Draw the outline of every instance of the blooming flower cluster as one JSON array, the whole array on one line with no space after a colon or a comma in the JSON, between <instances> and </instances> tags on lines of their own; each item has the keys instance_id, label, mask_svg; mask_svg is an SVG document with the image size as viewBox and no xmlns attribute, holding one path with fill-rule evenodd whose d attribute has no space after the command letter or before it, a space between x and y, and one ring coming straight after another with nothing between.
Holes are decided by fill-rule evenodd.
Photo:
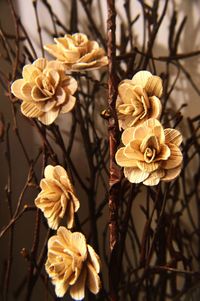
<instances>
[{"instance_id":1,"label":"blooming flower cluster","mask_svg":"<svg viewBox=\"0 0 200 301\"><path fill-rule=\"evenodd\" d=\"M57 234L51 237L48 242L48 252L46 264L45 263L46 270L55 286L55 292L58 297L63 297L69 287L71 297L76 300L82 300L85 295L85 285L92 293L97 294L100 289L100 279L98 274L100 271L100 259L91 246L86 243L86 240L83 234L79 232L72 232L66 228L73 228L74 218L74 213L79 209L80 203L76 196L68 175L64 168L58 165L54 166L48 165L45 169L44 174L45 178L40 181L41 191L35 200L35 205L42 210L50 228L57 230ZM67 219L67 227L59 226L65 215Z\"/></svg>"},{"instance_id":2,"label":"blooming flower cluster","mask_svg":"<svg viewBox=\"0 0 200 301\"><path fill-rule=\"evenodd\" d=\"M45 125L49 125L53 123L60 113L66 113L72 110L77 99L73 96L77 89L77 82L73 77L66 74L66 72L75 71L81 71L98 69L108 64L108 60L103 49L98 44L96 41L90 41L85 34L77 33L76 34L58 38L55 39L56 44L43 46L47 51L57 58L57 60L48 61L43 58L39 58L31 64L25 65L22 72L22 78L13 82L10 89L16 98L22 100L21 111L26 117L33 118L37 118Z\"/></svg>"},{"instance_id":3,"label":"blooming flower cluster","mask_svg":"<svg viewBox=\"0 0 200 301\"><path fill-rule=\"evenodd\" d=\"M116 106L120 128L124 130L122 138L123 147L119 148L116 154L116 161L120 166L124 167L124 176L132 183L142 183L150 186L157 185L161 180L170 181L174 179L180 174L182 161L183 157L179 147L182 141L182 137L179 131L170 128L164 129L158 119L161 113L161 106L160 97L162 93L162 80L157 76L153 76L149 71L140 71L133 76L132 80L125 80L120 83L118 89L119 94L117 99Z\"/></svg>"}]
</instances>

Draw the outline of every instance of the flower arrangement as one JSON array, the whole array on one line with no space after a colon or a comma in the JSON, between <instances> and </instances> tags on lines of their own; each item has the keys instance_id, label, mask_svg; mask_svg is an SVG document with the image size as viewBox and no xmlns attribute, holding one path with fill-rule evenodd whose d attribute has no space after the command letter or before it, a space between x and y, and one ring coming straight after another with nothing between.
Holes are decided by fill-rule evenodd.
<instances>
[{"instance_id":1,"label":"flower arrangement","mask_svg":"<svg viewBox=\"0 0 200 301\"><path fill-rule=\"evenodd\" d=\"M1 26L1 61L5 62L8 69L0 72L0 84L4 89L11 116L0 114L0 140L5 159L2 175L3 190L1 202L3 216L0 228L0 241L7 242L3 248L1 254L3 264L0 268L0 300L17 299L27 301L34 299L105 300L160 300L186 298L184 294L197 284L200 239L198 219L199 213L199 116L186 118L182 114L185 104L181 105L182 99L186 100L190 110L191 91L199 91L196 79L184 63L184 59L198 56L200 51L180 54L178 44L186 19L177 26L178 14L169 0L161 7L159 1L153 4L140 3L141 12L133 19L130 1L121 2L107 1L108 8L107 37L97 18L92 13L92 8L97 8L95 1L71 1L65 23L57 14L49 1L31 1L35 11L38 39L37 48L10 0L9 5L15 25L16 34L9 33ZM157 34L165 14L170 22L168 44L164 57L161 48L157 48ZM144 19L143 46L136 36L138 18ZM38 9L48 10L51 22L43 27L44 22L40 22L41 14ZM50 34L54 42L44 45L44 30ZM120 30L115 30L115 16L120 17ZM114 9L118 4L123 6L122 11ZM78 33L79 29L85 30L90 34ZM81 19L83 9L87 17ZM163 11L170 8L169 14ZM104 1L98 1L100 7ZM184 79L184 86L179 79Z\"/></svg>"},{"instance_id":2,"label":"flower arrangement","mask_svg":"<svg viewBox=\"0 0 200 301\"><path fill-rule=\"evenodd\" d=\"M148 71L143 70L136 73L130 81L126 79L119 83L116 107L120 129L124 130L122 134L122 141L125 146L118 149L116 153L116 162L124 168L124 175L132 183L142 183L149 186L157 185L160 181L171 181L179 175L181 170L182 154L179 148L182 141L182 136L177 130L168 128L164 129L158 120L161 114L161 103L160 99L163 90L161 78L153 75ZM57 230L57 235L50 237L48 244L48 258L46 264L46 270L55 286L55 292L58 297L63 297L70 286L70 296L76 300L82 300L85 295L85 283L91 292L97 294L100 289L100 279L98 275L100 269L99 258L91 246L86 244L85 236L78 232L72 232L66 228L72 229L74 222L74 214L79 209L80 203L76 196L68 175L62 166L54 166L48 165L45 169L43 178L40 183L41 191L35 200L35 205L42 210L50 228ZM31 64L24 67L22 74L23 78L15 81L10 88L12 92L17 98L22 99L21 112L29 118L36 118L46 125L52 124L59 114L69 112L75 105L76 99L73 95L77 91L78 83L74 78L65 73L69 71L75 71L96 69L104 66L109 62L104 52L95 41L89 41L86 35L78 33L55 39L56 44L46 45L45 49L58 59L55 61L48 61L42 58L38 59ZM67 227L58 227L66 214Z\"/></svg>"}]
</instances>

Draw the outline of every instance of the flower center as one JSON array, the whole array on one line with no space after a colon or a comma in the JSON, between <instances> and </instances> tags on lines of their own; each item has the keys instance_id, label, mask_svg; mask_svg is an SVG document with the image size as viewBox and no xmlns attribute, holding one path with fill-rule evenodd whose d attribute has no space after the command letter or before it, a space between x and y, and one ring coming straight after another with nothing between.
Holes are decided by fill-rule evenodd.
<instances>
[{"instance_id":1,"label":"flower center","mask_svg":"<svg viewBox=\"0 0 200 301\"><path fill-rule=\"evenodd\" d=\"M48 78L44 78L42 81L43 90L44 92L47 96L51 96L54 95L55 91L54 87L53 86L50 82Z\"/></svg>"},{"instance_id":2,"label":"flower center","mask_svg":"<svg viewBox=\"0 0 200 301\"><path fill-rule=\"evenodd\" d=\"M153 161L156 155L156 151L155 148L152 148L152 149L149 147L148 146L145 150L144 154L144 158L145 162L150 163Z\"/></svg>"}]
</instances>

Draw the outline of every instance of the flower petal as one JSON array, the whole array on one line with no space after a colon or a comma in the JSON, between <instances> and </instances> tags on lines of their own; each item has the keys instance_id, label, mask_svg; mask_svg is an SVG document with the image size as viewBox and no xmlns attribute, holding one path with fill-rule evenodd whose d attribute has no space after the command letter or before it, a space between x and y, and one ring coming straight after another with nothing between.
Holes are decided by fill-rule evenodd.
<instances>
[{"instance_id":1,"label":"flower petal","mask_svg":"<svg viewBox=\"0 0 200 301\"><path fill-rule=\"evenodd\" d=\"M60 226L57 231L57 235L55 235L50 238L48 242L48 249L51 249L52 245L55 241L59 241L58 242L63 244L63 247L67 247L70 246L71 237L72 233L71 231L62 226Z\"/></svg>"},{"instance_id":2,"label":"flower petal","mask_svg":"<svg viewBox=\"0 0 200 301\"><path fill-rule=\"evenodd\" d=\"M41 111L35 103L30 102L26 102L24 101L21 105L21 110L22 112L26 117L33 118L37 117L38 118L40 117L42 113Z\"/></svg>"},{"instance_id":3,"label":"flower petal","mask_svg":"<svg viewBox=\"0 0 200 301\"><path fill-rule=\"evenodd\" d=\"M162 82L161 78L157 76L151 75L153 76L149 77L146 83L145 88L146 91L149 96L154 96L154 95L158 97L159 99L161 96L163 91Z\"/></svg>"},{"instance_id":4,"label":"flower petal","mask_svg":"<svg viewBox=\"0 0 200 301\"><path fill-rule=\"evenodd\" d=\"M158 185L158 184L165 174L165 171L163 169L159 169L155 171L150 174L149 177L142 183L148 186L151 186Z\"/></svg>"},{"instance_id":5,"label":"flower petal","mask_svg":"<svg viewBox=\"0 0 200 301\"><path fill-rule=\"evenodd\" d=\"M174 144L178 146L182 143L182 137L181 133L177 130L169 128L168 128L164 130L165 136L165 140L167 144L170 143Z\"/></svg>"},{"instance_id":6,"label":"flower petal","mask_svg":"<svg viewBox=\"0 0 200 301\"><path fill-rule=\"evenodd\" d=\"M82 233L78 232L74 232L73 234L72 232L71 239L71 243L78 252L78 256L82 258L83 262L87 257L87 246L85 237Z\"/></svg>"},{"instance_id":7,"label":"flower petal","mask_svg":"<svg viewBox=\"0 0 200 301\"><path fill-rule=\"evenodd\" d=\"M35 60L33 64L33 65L42 71L43 71L43 68L44 70L48 62L45 58L39 58Z\"/></svg>"},{"instance_id":8,"label":"flower petal","mask_svg":"<svg viewBox=\"0 0 200 301\"><path fill-rule=\"evenodd\" d=\"M88 38L86 34L80 33L76 33L72 35L73 40L75 40L78 45L80 45L84 44L88 42Z\"/></svg>"},{"instance_id":9,"label":"flower petal","mask_svg":"<svg viewBox=\"0 0 200 301\"><path fill-rule=\"evenodd\" d=\"M48 112L52 110L55 106L56 105L56 101L54 99L50 99L52 100L49 100L45 102L44 101L41 105L41 111L44 112Z\"/></svg>"},{"instance_id":10,"label":"flower petal","mask_svg":"<svg viewBox=\"0 0 200 301\"><path fill-rule=\"evenodd\" d=\"M69 112L73 109L76 102L76 98L73 96L69 95L68 98L67 102L63 105L62 105L60 113L65 113Z\"/></svg>"},{"instance_id":11,"label":"flower petal","mask_svg":"<svg viewBox=\"0 0 200 301\"><path fill-rule=\"evenodd\" d=\"M59 281L59 280L55 282L55 293L57 297L62 298L65 294L69 286L68 282L66 281Z\"/></svg>"},{"instance_id":12,"label":"flower petal","mask_svg":"<svg viewBox=\"0 0 200 301\"><path fill-rule=\"evenodd\" d=\"M75 63L79 60L80 56L80 54L78 50L79 49L74 48L71 50L65 49L65 51L63 51L64 56L65 58L64 62L66 63L70 63L71 64Z\"/></svg>"},{"instance_id":13,"label":"flower petal","mask_svg":"<svg viewBox=\"0 0 200 301\"><path fill-rule=\"evenodd\" d=\"M144 122L144 125L150 128L153 128L157 126L161 126L161 124L157 119L152 118L148 119L148 120Z\"/></svg>"},{"instance_id":14,"label":"flower petal","mask_svg":"<svg viewBox=\"0 0 200 301\"><path fill-rule=\"evenodd\" d=\"M161 145L165 143L165 135L164 130L161 124L160 125L156 125L152 130L152 132L157 138L159 142L160 145L161 143Z\"/></svg>"},{"instance_id":15,"label":"flower petal","mask_svg":"<svg viewBox=\"0 0 200 301\"><path fill-rule=\"evenodd\" d=\"M124 155L130 159L139 160L143 160L144 158L144 156L142 152L141 154L140 147L140 141L136 140L131 141L125 148L124 151Z\"/></svg>"},{"instance_id":16,"label":"flower petal","mask_svg":"<svg viewBox=\"0 0 200 301\"><path fill-rule=\"evenodd\" d=\"M15 80L12 84L11 87L11 91L15 96L16 97L19 99L23 99L21 98L23 97L21 92L21 88L24 84L25 83L24 79L17 79L19 80Z\"/></svg>"},{"instance_id":17,"label":"flower petal","mask_svg":"<svg viewBox=\"0 0 200 301\"><path fill-rule=\"evenodd\" d=\"M166 170L164 171L166 172L165 175L162 179L162 180L167 182L173 180L178 177L181 171L181 165L177 167L172 169Z\"/></svg>"},{"instance_id":18,"label":"flower petal","mask_svg":"<svg viewBox=\"0 0 200 301\"><path fill-rule=\"evenodd\" d=\"M102 51L101 55L104 54L104 50L100 48L99 49L99 44L95 41L88 41L87 45L88 47L88 51L90 52L94 51L94 50L98 52L99 50Z\"/></svg>"},{"instance_id":19,"label":"flower petal","mask_svg":"<svg viewBox=\"0 0 200 301\"><path fill-rule=\"evenodd\" d=\"M149 115L149 118L155 118L159 119L159 118L161 114L162 107L161 102L156 96L151 96L153 97L149 97L150 106L151 110L148 111Z\"/></svg>"},{"instance_id":20,"label":"flower petal","mask_svg":"<svg viewBox=\"0 0 200 301\"><path fill-rule=\"evenodd\" d=\"M21 94L23 98L23 100L30 101L32 101L32 94L31 96L32 86L27 82L25 82L21 87Z\"/></svg>"},{"instance_id":21,"label":"flower petal","mask_svg":"<svg viewBox=\"0 0 200 301\"><path fill-rule=\"evenodd\" d=\"M93 294L97 294L99 292L101 285L100 278L94 268L89 262L87 265L87 285L89 289Z\"/></svg>"},{"instance_id":22,"label":"flower petal","mask_svg":"<svg viewBox=\"0 0 200 301\"><path fill-rule=\"evenodd\" d=\"M148 134L152 132L152 129L151 128L146 126L146 122L142 123L142 124L135 127L133 131L133 139L139 140L142 141L145 139Z\"/></svg>"},{"instance_id":23,"label":"flower petal","mask_svg":"<svg viewBox=\"0 0 200 301\"><path fill-rule=\"evenodd\" d=\"M137 167L133 168L125 167L124 170L124 174L127 179L132 183L140 183L144 181L144 180L148 178L149 174L148 172L142 171L138 168Z\"/></svg>"},{"instance_id":24,"label":"flower petal","mask_svg":"<svg viewBox=\"0 0 200 301\"><path fill-rule=\"evenodd\" d=\"M95 60L94 56L92 52L88 52L90 53L87 53L81 57L79 58L78 62L81 63L87 63L91 62Z\"/></svg>"},{"instance_id":25,"label":"flower petal","mask_svg":"<svg viewBox=\"0 0 200 301\"><path fill-rule=\"evenodd\" d=\"M71 229L73 227L74 223L74 206L72 201L69 197L68 207L67 205L66 214L66 224L68 229Z\"/></svg>"},{"instance_id":26,"label":"flower petal","mask_svg":"<svg viewBox=\"0 0 200 301\"><path fill-rule=\"evenodd\" d=\"M71 45L72 47L74 46L72 38L70 36L70 39L65 37L54 38L54 40L58 46L60 46L64 49L69 49Z\"/></svg>"},{"instance_id":27,"label":"flower petal","mask_svg":"<svg viewBox=\"0 0 200 301\"><path fill-rule=\"evenodd\" d=\"M65 194L63 192L60 199L61 212L60 210L59 215L59 217L62 218L64 217L66 210L68 201ZM67 227L69 228L73 227L71 226L72 227ZM73 221L72 224L73 226Z\"/></svg>"},{"instance_id":28,"label":"flower petal","mask_svg":"<svg viewBox=\"0 0 200 301\"><path fill-rule=\"evenodd\" d=\"M52 69L48 70L48 75L47 75L50 79L50 81L54 88L56 89L60 81L60 76L58 71L56 70L50 70Z\"/></svg>"},{"instance_id":29,"label":"flower petal","mask_svg":"<svg viewBox=\"0 0 200 301\"><path fill-rule=\"evenodd\" d=\"M55 166L49 165L47 166L46 166L44 171L44 175L46 179L52 179L54 174L54 167Z\"/></svg>"},{"instance_id":30,"label":"flower petal","mask_svg":"<svg viewBox=\"0 0 200 301\"><path fill-rule=\"evenodd\" d=\"M41 74L40 68L39 70L36 66L35 66L32 64L28 64L23 67L22 75L25 81L29 82L30 83L34 82L37 76Z\"/></svg>"},{"instance_id":31,"label":"flower petal","mask_svg":"<svg viewBox=\"0 0 200 301\"><path fill-rule=\"evenodd\" d=\"M32 99L37 102L44 101L50 98L49 97L49 96L44 95L41 91L37 86L35 86L31 89L30 93L31 91L31 99Z\"/></svg>"},{"instance_id":32,"label":"flower petal","mask_svg":"<svg viewBox=\"0 0 200 301\"><path fill-rule=\"evenodd\" d=\"M125 82L121 82L118 87L118 91L119 95L120 98L122 103L129 104L131 104L133 98L136 98L133 87L131 84Z\"/></svg>"},{"instance_id":33,"label":"flower petal","mask_svg":"<svg viewBox=\"0 0 200 301\"><path fill-rule=\"evenodd\" d=\"M167 169L172 169L178 166L182 163L183 157L181 152L179 148L174 144L169 143L168 146L170 148L170 152L171 152L170 156L167 161L162 161L162 163L161 163L163 168L169 170Z\"/></svg>"},{"instance_id":34,"label":"flower petal","mask_svg":"<svg viewBox=\"0 0 200 301\"><path fill-rule=\"evenodd\" d=\"M66 91L61 87L58 87L56 91L55 97L56 103L57 108L58 106L62 106L66 101L67 95Z\"/></svg>"},{"instance_id":35,"label":"flower petal","mask_svg":"<svg viewBox=\"0 0 200 301\"><path fill-rule=\"evenodd\" d=\"M95 60L85 63L83 62L79 62L75 63L71 66L71 70L74 71L84 70L84 71L98 68L96 66L97 61Z\"/></svg>"},{"instance_id":36,"label":"flower petal","mask_svg":"<svg viewBox=\"0 0 200 301\"><path fill-rule=\"evenodd\" d=\"M145 71L143 70L138 72L133 76L132 81L133 85L138 85L143 87L144 89L148 81L148 79L152 77L152 75L149 71Z\"/></svg>"},{"instance_id":37,"label":"flower petal","mask_svg":"<svg viewBox=\"0 0 200 301\"><path fill-rule=\"evenodd\" d=\"M135 128L133 127L128 127L130 128L126 128L122 134L121 139L124 145L127 145L132 139L133 141L135 130Z\"/></svg>"},{"instance_id":38,"label":"flower petal","mask_svg":"<svg viewBox=\"0 0 200 301\"><path fill-rule=\"evenodd\" d=\"M59 46L54 44L50 44L48 45L44 45L44 49L59 60L61 61L65 61L66 59L65 55L64 54Z\"/></svg>"},{"instance_id":39,"label":"flower petal","mask_svg":"<svg viewBox=\"0 0 200 301\"><path fill-rule=\"evenodd\" d=\"M42 115L37 118L45 125L49 125L53 123L57 117L59 113L59 108L55 109L57 108L53 108L51 111L43 113Z\"/></svg>"},{"instance_id":40,"label":"flower petal","mask_svg":"<svg viewBox=\"0 0 200 301\"><path fill-rule=\"evenodd\" d=\"M85 290L86 274L86 269L83 269L83 270L75 284L70 288L70 296L75 300L82 300L85 296Z\"/></svg>"},{"instance_id":41,"label":"flower petal","mask_svg":"<svg viewBox=\"0 0 200 301\"><path fill-rule=\"evenodd\" d=\"M62 82L62 87L65 89L66 88L71 92L69 93L73 95L76 91L78 86L77 82L73 77L69 76L68 76L64 78L66 79Z\"/></svg>"},{"instance_id":42,"label":"flower petal","mask_svg":"<svg viewBox=\"0 0 200 301\"><path fill-rule=\"evenodd\" d=\"M171 153L170 149L167 145L163 144L165 145L161 145L160 151L158 155L156 156L155 161L164 160L166 160L170 157Z\"/></svg>"},{"instance_id":43,"label":"flower petal","mask_svg":"<svg viewBox=\"0 0 200 301\"><path fill-rule=\"evenodd\" d=\"M46 68L48 69L52 69L61 71L65 71L64 63L57 60L51 60L53 61L49 61Z\"/></svg>"},{"instance_id":44,"label":"flower petal","mask_svg":"<svg viewBox=\"0 0 200 301\"><path fill-rule=\"evenodd\" d=\"M158 170L159 164L158 162L153 162L149 163L142 161L137 161L137 165L140 170L146 172L150 173L156 170L157 168Z\"/></svg>"},{"instance_id":45,"label":"flower petal","mask_svg":"<svg viewBox=\"0 0 200 301\"><path fill-rule=\"evenodd\" d=\"M123 147L124 148L120 148L116 153L115 157L117 164L123 167L136 167L137 165L137 161L135 159L131 159L126 156L125 156L124 152L125 148Z\"/></svg>"},{"instance_id":46,"label":"flower petal","mask_svg":"<svg viewBox=\"0 0 200 301\"><path fill-rule=\"evenodd\" d=\"M160 151L160 145L158 140L156 136L152 135L151 136L150 134L146 136L143 140L140 146L140 149L142 153L144 153L146 148L148 147L152 149L155 149L157 152Z\"/></svg>"},{"instance_id":47,"label":"flower petal","mask_svg":"<svg viewBox=\"0 0 200 301\"><path fill-rule=\"evenodd\" d=\"M59 165L57 165L53 167L53 177L58 180L60 180L61 177L68 177L66 170L61 166Z\"/></svg>"},{"instance_id":48,"label":"flower petal","mask_svg":"<svg viewBox=\"0 0 200 301\"><path fill-rule=\"evenodd\" d=\"M101 272L100 271L100 259L99 257L94 250L90 245L87 245L88 251L88 259L96 272L97 273Z\"/></svg>"}]
</instances>

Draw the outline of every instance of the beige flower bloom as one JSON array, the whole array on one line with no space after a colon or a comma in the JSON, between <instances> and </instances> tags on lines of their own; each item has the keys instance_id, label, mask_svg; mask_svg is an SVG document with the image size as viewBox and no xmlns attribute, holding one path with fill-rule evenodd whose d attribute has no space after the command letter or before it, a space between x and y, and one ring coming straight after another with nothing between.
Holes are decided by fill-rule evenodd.
<instances>
[{"instance_id":1,"label":"beige flower bloom","mask_svg":"<svg viewBox=\"0 0 200 301\"><path fill-rule=\"evenodd\" d=\"M153 76L150 72L146 71L139 71L133 76L132 80L124 80L119 84L118 89L118 95L116 103L116 108L118 116L120 129L127 129L125 128L138 125L150 118L154 118L159 119L161 112L161 103L159 98L161 97L163 91L161 78L157 76Z\"/></svg>"},{"instance_id":2,"label":"beige flower bloom","mask_svg":"<svg viewBox=\"0 0 200 301\"><path fill-rule=\"evenodd\" d=\"M95 294L99 293L100 287L100 279L98 275L100 271L100 261L99 257L95 252L91 246L86 243L86 239L82 233L76 232L72 233L69 229L68 231L65 227L60 227L57 231L57 235L51 237L48 242L48 258L45 266L47 272L52 279L52 282L55 286L55 292L58 297L63 297L70 286L70 294L73 299L78 300L82 300L85 295L85 286L87 286L90 291Z\"/></svg>"},{"instance_id":3,"label":"beige flower bloom","mask_svg":"<svg viewBox=\"0 0 200 301\"><path fill-rule=\"evenodd\" d=\"M30 118L38 118L43 124L48 125L54 122L54 121L60 113L66 113L72 110L75 104L76 99L73 95L77 89L77 82L73 77L65 75L64 67L62 65L55 61L48 62L45 58L39 58L32 64L24 66L22 74L23 78L18 80L14 81L11 87L11 91L17 98L22 100L21 109L22 113L26 116Z\"/></svg>"},{"instance_id":4,"label":"beige flower bloom","mask_svg":"<svg viewBox=\"0 0 200 301\"><path fill-rule=\"evenodd\" d=\"M70 228L73 226L74 220L74 213L78 210L80 205L79 201L75 195L72 185L65 169L59 165L55 166L47 165L44 171L44 176L46 177L42 179L40 183L41 191L35 200L35 205L42 210L48 222L49 227L53 229L57 229L62 218L66 215L67 221L67 227Z\"/></svg>"},{"instance_id":5,"label":"beige flower bloom","mask_svg":"<svg viewBox=\"0 0 200 301\"><path fill-rule=\"evenodd\" d=\"M95 41L90 41L85 34L77 33L72 35L66 34L64 37L56 38L54 40L56 44L45 45L44 47L46 50L60 61L64 63L66 69L74 71L88 70L97 69L102 67L108 64L108 60L103 49L99 47L98 43Z\"/></svg>"},{"instance_id":6,"label":"beige flower bloom","mask_svg":"<svg viewBox=\"0 0 200 301\"><path fill-rule=\"evenodd\" d=\"M158 120L154 119L149 119L142 124L135 127L126 128L122 135L122 141L125 146L119 149L116 154L116 160L118 164L124 168L124 176L132 183L138 183L143 182L143 184L151 186L156 185L162 180L165 181L170 181L176 178L180 174L182 161L183 157L179 147L182 141L182 137L179 131L170 128L164 129Z\"/></svg>"}]
</instances>

